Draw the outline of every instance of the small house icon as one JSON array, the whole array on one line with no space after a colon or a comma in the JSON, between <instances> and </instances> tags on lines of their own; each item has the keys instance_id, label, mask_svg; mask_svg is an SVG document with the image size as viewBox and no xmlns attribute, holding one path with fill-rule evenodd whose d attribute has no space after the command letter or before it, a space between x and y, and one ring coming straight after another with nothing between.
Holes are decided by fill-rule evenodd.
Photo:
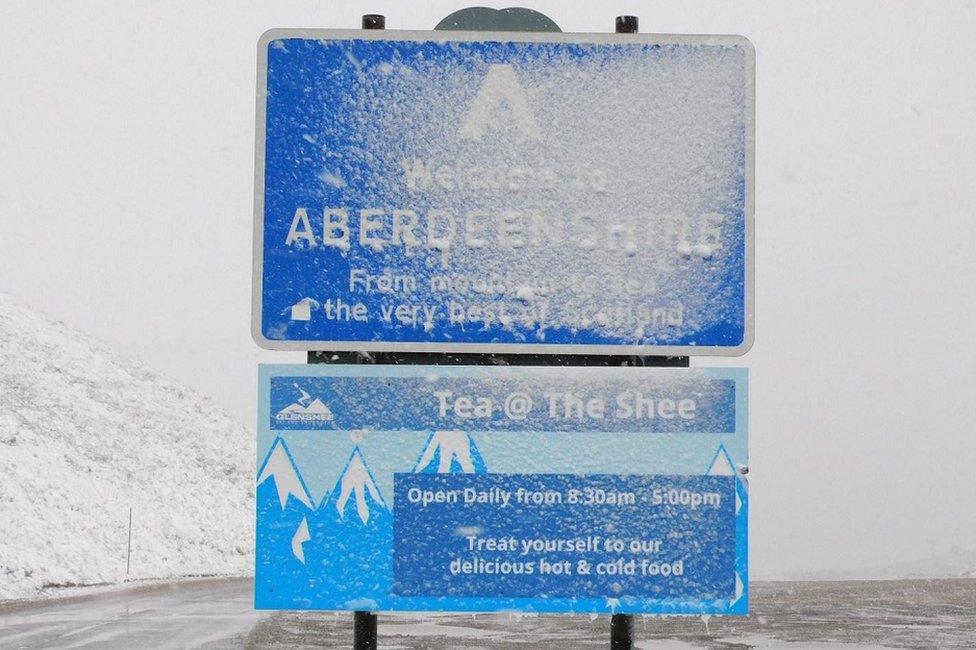
<instances>
[{"instance_id":1,"label":"small house icon","mask_svg":"<svg viewBox=\"0 0 976 650\"><path fill-rule=\"evenodd\" d=\"M318 302L310 298L304 298L299 301L290 307L290 319L293 321L311 321L311 310L318 307Z\"/></svg>"}]
</instances>

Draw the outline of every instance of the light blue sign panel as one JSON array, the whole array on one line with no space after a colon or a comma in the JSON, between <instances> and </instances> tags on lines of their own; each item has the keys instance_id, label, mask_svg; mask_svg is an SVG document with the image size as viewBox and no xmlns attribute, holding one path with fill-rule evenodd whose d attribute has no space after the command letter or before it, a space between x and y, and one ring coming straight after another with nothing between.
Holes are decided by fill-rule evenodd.
<instances>
[{"instance_id":1,"label":"light blue sign panel","mask_svg":"<svg viewBox=\"0 0 976 650\"><path fill-rule=\"evenodd\" d=\"M754 51L742 37L591 34L516 34L372 31L272 31L261 39L259 54L253 332L260 345L275 349L654 354L743 354L752 343Z\"/></svg>"},{"instance_id":2,"label":"light blue sign panel","mask_svg":"<svg viewBox=\"0 0 976 650\"><path fill-rule=\"evenodd\" d=\"M748 610L747 531L748 491L740 470L747 465L747 374L742 369L542 368L290 365L264 365L260 371L255 604L260 609L423 611L501 611L690 614L745 614Z\"/></svg>"}]
</instances>

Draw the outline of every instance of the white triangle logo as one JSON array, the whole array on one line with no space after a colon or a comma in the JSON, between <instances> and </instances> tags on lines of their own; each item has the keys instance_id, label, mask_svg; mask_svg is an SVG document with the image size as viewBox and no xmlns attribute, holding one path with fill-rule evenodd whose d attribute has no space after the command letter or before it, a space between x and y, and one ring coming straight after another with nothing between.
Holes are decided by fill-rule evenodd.
<instances>
[{"instance_id":1,"label":"white triangle logo","mask_svg":"<svg viewBox=\"0 0 976 650\"><path fill-rule=\"evenodd\" d=\"M518 130L520 140L540 140L539 129L528 103L524 90L520 84L513 68L510 64L492 64L490 67L459 131L459 138L481 141L489 128L512 127Z\"/></svg>"}]
</instances>

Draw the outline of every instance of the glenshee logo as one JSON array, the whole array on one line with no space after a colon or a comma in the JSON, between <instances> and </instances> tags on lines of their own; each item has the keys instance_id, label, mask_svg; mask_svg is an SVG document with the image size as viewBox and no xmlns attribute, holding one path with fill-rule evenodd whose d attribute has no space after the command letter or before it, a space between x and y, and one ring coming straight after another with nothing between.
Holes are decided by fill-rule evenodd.
<instances>
[{"instance_id":1,"label":"glenshee logo","mask_svg":"<svg viewBox=\"0 0 976 650\"><path fill-rule=\"evenodd\" d=\"M296 383L294 386L300 396L296 402L280 410L275 416L276 421L304 422L329 421L333 420L333 414L329 407L319 399L313 397Z\"/></svg>"}]
</instances>

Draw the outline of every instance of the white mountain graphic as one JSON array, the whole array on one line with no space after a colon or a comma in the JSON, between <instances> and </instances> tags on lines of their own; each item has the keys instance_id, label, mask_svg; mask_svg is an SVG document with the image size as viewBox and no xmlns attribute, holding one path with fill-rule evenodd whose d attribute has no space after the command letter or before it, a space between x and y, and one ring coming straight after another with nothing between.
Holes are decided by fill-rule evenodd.
<instances>
[{"instance_id":1,"label":"white mountain graphic","mask_svg":"<svg viewBox=\"0 0 976 650\"><path fill-rule=\"evenodd\" d=\"M260 485L270 478L274 479L281 508L285 508L289 495L293 496L308 507L313 509L312 499L302 480L282 438L278 437L275 441L271 450L266 458L257 479L257 485Z\"/></svg>"},{"instance_id":2,"label":"white mountain graphic","mask_svg":"<svg viewBox=\"0 0 976 650\"><path fill-rule=\"evenodd\" d=\"M739 495L738 485L739 481L737 473L730 457L724 445L720 445L710 466L705 475L716 476L731 476L736 477L735 502L735 513L738 514L742 506L742 501Z\"/></svg>"},{"instance_id":3,"label":"white mountain graphic","mask_svg":"<svg viewBox=\"0 0 976 650\"><path fill-rule=\"evenodd\" d=\"M414 472L421 472L431 464L439 450L437 473L451 473L452 460L456 460L464 473L475 473L471 450L471 442L467 433L460 431L437 431L431 437L415 468Z\"/></svg>"},{"instance_id":4,"label":"white mountain graphic","mask_svg":"<svg viewBox=\"0 0 976 650\"><path fill-rule=\"evenodd\" d=\"M292 404L280 410L275 416L277 420L333 420L333 414L327 405L319 399L315 397L307 406L302 404L300 401Z\"/></svg>"},{"instance_id":5,"label":"white mountain graphic","mask_svg":"<svg viewBox=\"0 0 976 650\"><path fill-rule=\"evenodd\" d=\"M340 479L340 493L335 505L339 514L344 520L346 506L351 496L355 496L356 509L362 523L367 523L370 517L370 508L367 502L367 493L373 501L386 510L386 505L373 478L364 461L360 449L356 447Z\"/></svg>"},{"instance_id":6,"label":"white mountain graphic","mask_svg":"<svg viewBox=\"0 0 976 650\"><path fill-rule=\"evenodd\" d=\"M736 472L729 456L724 446L720 446L709 468L705 475L736 476Z\"/></svg>"},{"instance_id":7,"label":"white mountain graphic","mask_svg":"<svg viewBox=\"0 0 976 650\"><path fill-rule=\"evenodd\" d=\"M300 397L296 402L282 409L276 414L275 419L282 421L324 421L333 419L333 414L328 406L318 398L314 398L296 383L293 383L294 388L299 392Z\"/></svg>"},{"instance_id":8,"label":"white mountain graphic","mask_svg":"<svg viewBox=\"0 0 976 650\"><path fill-rule=\"evenodd\" d=\"M294 555L303 565L305 562L305 557L303 544L311 539L310 533L308 527L307 518L303 517L302 521L291 540L291 548Z\"/></svg>"}]
</instances>

